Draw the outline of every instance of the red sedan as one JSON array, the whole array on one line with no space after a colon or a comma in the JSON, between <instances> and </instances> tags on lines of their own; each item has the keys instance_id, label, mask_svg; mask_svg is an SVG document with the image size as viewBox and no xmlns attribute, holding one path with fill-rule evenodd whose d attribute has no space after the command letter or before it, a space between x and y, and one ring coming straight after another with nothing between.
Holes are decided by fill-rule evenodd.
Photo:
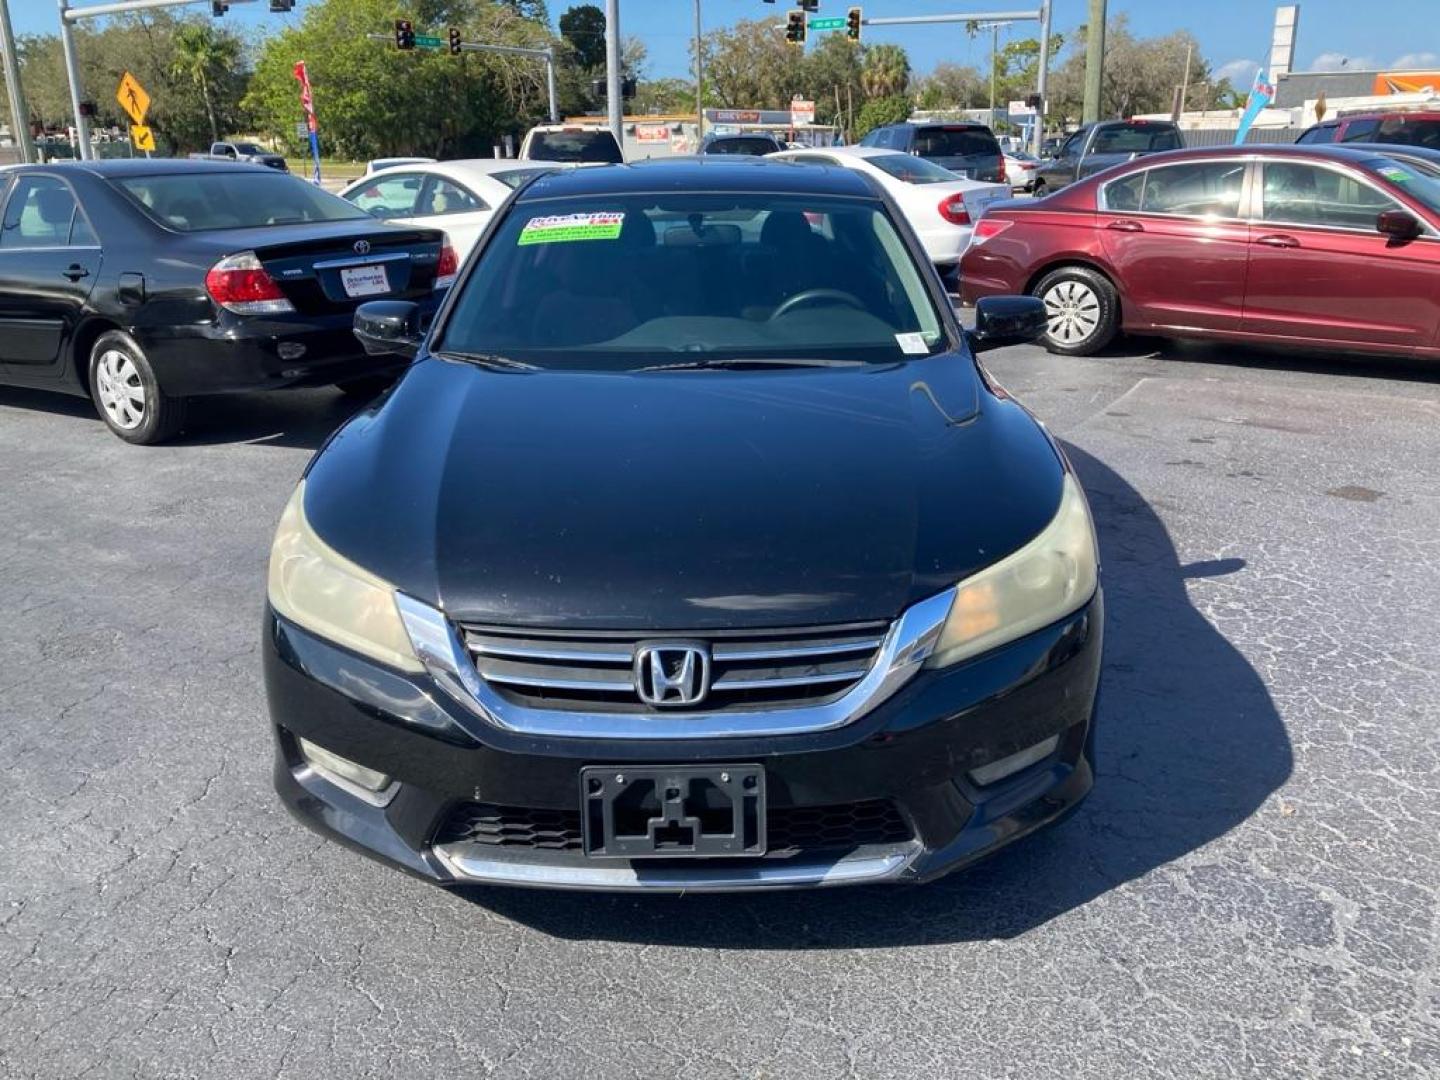
<instances>
[{"instance_id":1,"label":"red sedan","mask_svg":"<svg viewBox=\"0 0 1440 1080\"><path fill-rule=\"evenodd\" d=\"M978 223L961 265L963 299L969 303L990 295L1029 293L1044 299L1051 317L1044 343L1057 354L1090 355L1102 349L1121 331L1171 337L1204 338L1440 358L1440 178L1369 148L1254 145L1180 151L1146 157L1096 175L1047 198L992 207Z\"/></svg>"}]
</instances>

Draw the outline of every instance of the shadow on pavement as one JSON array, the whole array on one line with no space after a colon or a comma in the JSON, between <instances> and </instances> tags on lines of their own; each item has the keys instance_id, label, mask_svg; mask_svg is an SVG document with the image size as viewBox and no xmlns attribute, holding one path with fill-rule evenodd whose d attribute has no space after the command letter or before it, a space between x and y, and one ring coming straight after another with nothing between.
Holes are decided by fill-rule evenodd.
<instances>
[{"instance_id":1,"label":"shadow on pavement","mask_svg":"<svg viewBox=\"0 0 1440 1080\"><path fill-rule=\"evenodd\" d=\"M1289 776L1292 764L1290 740L1258 673L1189 602L1184 578L1236 573L1245 565L1239 558L1181 566L1164 524L1140 494L1107 465L1069 446L1095 512L1107 592L1107 648L1098 734L1098 777L1094 793L1071 820L931 885L763 894L677 897L563 893L473 888L462 893L467 899L556 937L723 949L872 948L1017 936L1200 848L1246 821Z\"/></svg>"},{"instance_id":2,"label":"shadow on pavement","mask_svg":"<svg viewBox=\"0 0 1440 1080\"><path fill-rule=\"evenodd\" d=\"M1381 356L1270 347L1197 340L1169 340L1125 336L1100 354L1098 358L1115 357L1129 358L1148 357L1167 362L1212 364L1222 367L1252 368L1320 375L1428 382L1440 381L1440 368L1434 360L1397 356Z\"/></svg>"}]
</instances>

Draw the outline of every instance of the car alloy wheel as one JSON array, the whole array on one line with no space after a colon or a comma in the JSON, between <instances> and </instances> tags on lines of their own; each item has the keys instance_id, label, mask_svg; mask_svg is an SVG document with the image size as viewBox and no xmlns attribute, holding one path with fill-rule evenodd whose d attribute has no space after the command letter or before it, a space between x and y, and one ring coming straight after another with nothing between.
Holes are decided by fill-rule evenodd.
<instances>
[{"instance_id":1,"label":"car alloy wheel","mask_svg":"<svg viewBox=\"0 0 1440 1080\"><path fill-rule=\"evenodd\" d=\"M1068 347L1080 346L1095 334L1101 323L1101 303L1093 290L1082 282L1073 279L1059 281L1042 295L1049 319L1048 335L1059 344Z\"/></svg>"},{"instance_id":2,"label":"car alloy wheel","mask_svg":"<svg viewBox=\"0 0 1440 1080\"><path fill-rule=\"evenodd\" d=\"M133 431L143 423L149 406L145 386L131 357L115 348L101 353L96 366L96 389L101 406L114 426L126 431Z\"/></svg>"}]
</instances>

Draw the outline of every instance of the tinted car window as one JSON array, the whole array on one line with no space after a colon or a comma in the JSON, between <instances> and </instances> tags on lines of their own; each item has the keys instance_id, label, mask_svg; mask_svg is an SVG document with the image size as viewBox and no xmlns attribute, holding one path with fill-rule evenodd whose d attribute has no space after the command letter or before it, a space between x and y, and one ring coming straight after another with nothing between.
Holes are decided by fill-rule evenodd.
<instances>
[{"instance_id":1,"label":"tinted car window","mask_svg":"<svg viewBox=\"0 0 1440 1080\"><path fill-rule=\"evenodd\" d=\"M192 232L286 224L363 219L369 216L363 210L342 199L293 176L266 169L247 169L243 171L179 173L117 178L113 183L137 202L150 216L171 230Z\"/></svg>"},{"instance_id":2,"label":"tinted car window","mask_svg":"<svg viewBox=\"0 0 1440 1080\"><path fill-rule=\"evenodd\" d=\"M0 247L11 248L59 247L69 245L76 209L75 199L68 186L59 179L43 176L19 178L6 205ZM93 244L93 238L84 242Z\"/></svg>"},{"instance_id":3,"label":"tinted car window","mask_svg":"<svg viewBox=\"0 0 1440 1080\"><path fill-rule=\"evenodd\" d=\"M719 138L708 144L703 151L707 154L720 154L750 156L761 156L776 152L777 144L769 138L756 137Z\"/></svg>"},{"instance_id":4,"label":"tinted car window","mask_svg":"<svg viewBox=\"0 0 1440 1080\"><path fill-rule=\"evenodd\" d=\"M1372 141L1379 126L1378 120L1372 119L1359 119L1346 123L1340 141L1344 142L1359 141Z\"/></svg>"},{"instance_id":5,"label":"tinted car window","mask_svg":"<svg viewBox=\"0 0 1440 1080\"><path fill-rule=\"evenodd\" d=\"M1404 117L1389 117L1382 120L1370 122L1370 133L1368 138L1351 132L1354 125L1347 127L1344 141L1370 141L1420 146L1440 150L1440 121L1428 119L1416 119Z\"/></svg>"},{"instance_id":6,"label":"tinted car window","mask_svg":"<svg viewBox=\"0 0 1440 1080\"><path fill-rule=\"evenodd\" d=\"M991 133L982 129L942 128L917 128L912 149L915 154L925 157L960 157L964 156L1001 155L998 143Z\"/></svg>"},{"instance_id":7,"label":"tinted car window","mask_svg":"<svg viewBox=\"0 0 1440 1080\"><path fill-rule=\"evenodd\" d=\"M378 217L404 217L413 215L424 180L423 174L405 174L382 177L344 196L365 211Z\"/></svg>"},{"instance_id":8,"label":"tinted car window","mask_svg":"<svg viewBox=\"0 0 1440 1080\"><path fill-rule=\"evenodd\" d=\"M1392 199L1359 180L1333 170L1303 164L1267 162L1264 167L1261 217L1268 222L1374 230L1378 212L1398 206Z\"/></svg>"},{"instance_id":9,"label":"tinted car window","mask_svg":"<svg viewBox=\"0 0 1440 1080\"><path fill-rule=\"evenodd\" d=\"M623 158L612 134L608 131L576 131L542 132L536 131L532 137L528 153L531 159L591 163L621 163Z\"/></svg>"},{"instance_id":10,"label":"tinted car window","mask_svg":"<svg viewBox=\"0 0 1440 1080\"><path fill-rule=\"evenodd\" d=\"M842 361L888 363L933 350L944 340L943 325L916 264L880 203L868 200L751 194L727 195L593 197L515 206L485 248L444 327L436 351L503 356L540 367L603 370L690 365L709 359Z\"/></svg>"},{"instance_id":11,"label":"tinted car window","mask_svg":"<svg viewBox=\"0 0 1440 1080\"><path fill-rule=\"evenodd\" d=\"M1136 153L1155 152L1180 148L1181 144L1178 132L1172 128L1146 125L1108 127L1097 133L1091 147L1091 154Z\"/></svg>"},{"instance_id":12,"label":"tinted car window","mask_svg":"<svg viewBox=\"0 0 1440 1080\"><path fill-rule=\"evenodd\" d=\"M1330 143L1334 141L1338 132L1338 124L1315 126L1303 133L1296 143L1301 144L1315 144Z\"/></svg>"},{"instance_id":13,"label":"tinted car window","mask_svg":"<svg viewBox=\"0 0 1440 1080\"><path fill-rule=\"evenodd\" d=\"M1205 217L1238 217L1240 195L1246 166L1241 162L1213 162L1192 164L1180 164L1147 170L1141 200L1141 208L1143 212Z\"/></svg>"},{"instance_id":14,"label":"tinted car window","mask_svg":"<svg viewBox=\"0 0 1440 1080\"><path fill-rule=\"evenodd\" d=\"M529 169L514 169L491 174L494 179L512 189L517 188L533 177L552 173L560 170L552 168L533 168Z\"/></svg>"},{"instance_id":15,"label":"tinted car window","mask_svg":"<svg viewBox=\"0 0 1440 1080\"><path fill-rule=\"evenodd\" d=\"M927 184L941 182L952 182L956 180L956 174L925 159L910 154L896 153L873 156L865 159L872 165L901 181L914 184Z\"/></svg>"}]
</instances>

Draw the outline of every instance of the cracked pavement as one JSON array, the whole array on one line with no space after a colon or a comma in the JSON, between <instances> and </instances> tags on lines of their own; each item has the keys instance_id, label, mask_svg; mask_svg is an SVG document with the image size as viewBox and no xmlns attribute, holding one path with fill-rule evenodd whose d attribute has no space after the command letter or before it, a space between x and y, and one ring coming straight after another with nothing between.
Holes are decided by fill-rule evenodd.
<instances>
[{"instance_id":1,"label":"cracked pavement","mask_svg":"<svg viewBox=\"0 0 1440 1080\"><path fill-rule=\"evenodd\" d=\"M308 833L285 814L269 788L271 753L257 659L267 543L282 506L313 448L353 408L331 390L202 401L181 444L144 451L110 437L85 402L0 387L0 1052L1 1077L385 1077L418 1071L492 1077L1427 1077L1440 1075L1440 739L1440 488L1440 376L1416 364L1309 360L1141 341L1104 360L1064 360L1028 347L992 353L987 366L1067 444L1093 502L1105 563L1109 627L1096 792L1071 821L933 886L731 897L645 898L475 890L459 896L408 878Z\"/></svg>"}]
</instances>

